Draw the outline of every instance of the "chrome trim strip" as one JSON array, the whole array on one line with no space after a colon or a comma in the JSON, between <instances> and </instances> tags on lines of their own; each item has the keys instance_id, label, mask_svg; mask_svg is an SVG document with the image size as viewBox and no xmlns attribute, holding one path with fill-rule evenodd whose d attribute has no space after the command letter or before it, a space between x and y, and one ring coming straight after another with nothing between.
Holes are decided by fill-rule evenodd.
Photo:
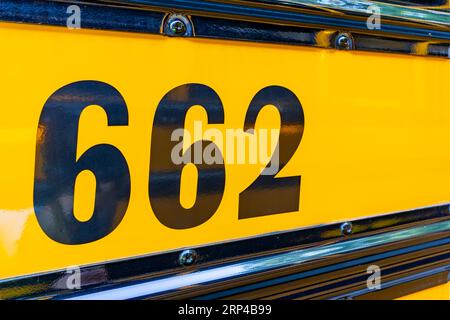
<instances>
[{"instance_id":1,"label":"chrome trim strip","mask_svg":"<svg viewBox=\"0 0 450 320\"><path fill-rule=\"evenodd\" d=\"M215 282L223 281L264 272L276 269L284 268L333 255L341 254L356 251L422 236L450 230L450 221L443 221L428 225L384 233L322 246L292 251L249 260L241 262L231 263L224 266L215 267L197 270L187 274L180 274L142 282L137 284L127 285L117 288L110 289L106 288L102 291L64 297L61 299L74 300L104 300L133 299L141 297L159 294L188 287Z\"/></svg>"},{"instance_id":2,"label":"chrome trim strip","mask_svg":"<svg viewBox=\"0 0 450 320\"><path fill-rule=\"evenodd\" d=\"M398 279L390 281L380 283L380 290L391 288L404 283L429 277L443 272L447 272L450 270L450 266L446 266L440 267L408 276ZM354 291L350 294L345 294L334 297L330 300L352 299L374 292L374 289L365 288L360 290Z\"/></svg>"},{"instance_id":3,"label":"chrome trim strip","mask_svg":"<svg viewBox=\"0 0 450 320\"><path fill-rule=\"evenodd\" d=\"M254 7L255 17L257 12L257 8L263 8L264 6L271 5L273 10L277 8L293 9L310 8L327 10L325 9L330 9L358 16L370 16L370 6L377 6L380 10L382 18L400 19L403 21L418 22L426 24L435 24L450 25L450 14L446 12L434 10L429 10L415 7L364 0L340 0L336 1L322 0L247 0L235 1L225 0L217 1L191 0L108 0L104 2L136 4L161 7L167 7L178 8L184 10L208 10L212 12L233 14L233 11L227 10L227 6L232 6L236 8L234 14L242 13L244 16L244 9L240 10L240 7L250 6ZM246 14L251 16L251 11ZM200 7L203 2L204 8Z\"/></svg>"},{"instance_id":4,"label":"chrome trim strip","mask_svg":"<svg viewBox=\"0 0 450 320\"><path fill-rule=\"evenodd\" d=\"M18 23L41 24L63 27L69 32L66 25L68 15L66 11L68 5L77 3L82 13L81 28L155 34L165 34L166 28L163 27L170 12L181 10L185 15L193 11L194 15L184 17L193 24L191 28L196 30L191 34L182 35L202 38L223 39L320 47L343 50L336 40L344 34L351 38L354 45L344 50L355 50L417 55L425 57L450 58L450 26L438 24L425 25L421 23L403 25L399 22L393 23L383 20L381 30L368 30L365 20L360 16L350 17L346 15L325 14L319 10L314 11L296 10L281 10L279 5L271 9L262 3L250 5L251 1L229 2L212 2L208 0L203 1L191 0L181 2L173 0L164 1L154 0L138 0L119 2L104 1L100 2L74 1L9 0L1 0L0 5L0 21ZM450 21L450 12L446 18Z\"/></svg>"},{"instance_id":5,"label":"chrome trim strip","mask_svg":"<svg viewBox=\"0 0 450 320\"><path fill-rule=\"evenodd\" d=\"M242 21L238 23L232 20L220 19L196 16L191 16L192 23L195 27L195 37L202 38L235 40L257 42L310 46L343 50L339 45L337 39L343 36L347 37L353 45L349 45L345 50L372 51L388 53L406 54L444 58L448 58L448 51L450 48L450 44L435 42L378 36L355 32L340 32L336 30L327 30L301 27L285 26L263 23L248 22Z\"/></svg>"},{"instance_id":6,"label":"chrome trim strip","mask_svg":"<svg viewBox=\"0 0 450 320\"><path fill-rule=\"evenodd\" d=\"M379 8L381 14L381 18L392 18L406 20L413 22L418 22L427 24L436 23L450 26L450 13L414 7L395 4L385 3L377 1L359 0L341 0L337 1L321 0L264 0L265 3L280 4L293 7L308 6L332 9L355 14L368 15L370 11L370 6L375 6ZM253 1L254 2L261 2L259 1Z\"/></svg>"},{"instance_id":7,"label":"chrome trim strip","mask_svg":"<svg viewBox=\"0 0 450 320\"><path fill-rule=\"evenodd\" d=\"M441 221L446 221L450 219L449 203L444 203L403 211L378 215L374 215L345 222L350 222L352 226L352 232L350 236L342 234L342 221L334 223L265 234L236 240L230 240L201 246L185 248L190 250L194 249L197 254L197 258L194 264L189 267L181 266L179 258L183 248L170 251L106 261L99 263L81 266L81 286L83 290L94 288L103 288L121 285L127 285L158 276L187 272L214 265L223 265L232 261L240 261L254 257L296 250L307 247L323 245L378 233L427 225ZM58 295L73 294L74 292L64 286L69 275L65 270L54 270L54 271L9 278L0 280L0 299L28 298L45 297L50 298ZM420 237L412 242L416 244L426 241L430 241L430 237ZM390 249L383 247L372 249L379 253ZM334 256L325 259L327 264L334 263ZM361 252L357 252L351 258L353 263ZM446 235L439 234L432 237L441 238ZM319 267L315 262L313 268ZM407 251L416 250L412 247ZM404 249L399 252L405 252L408 250ZM398 247L398 244L393 244L392 246ZM378 258L374 255L372 260Z\"/></svg>"},{"instance_id":8,"label":"chrome trim strip","mask_svg":"<svg viewBox=\"0 0 450 320\"><path fill-rule=\"evenodd\" d=\"M376 6L381 9L382 28L374 31L385 33L393 33L405 35L415 35L429 38L450 39L448 28L450 24L450 13L368 1L348 0L329 1L321 0L272 1L268 0L263 1L247 0L236 1L224 0L219 1L203 0L108 0L102 2L107 3L127 4L159 9L185 12L189 14L198 14L219 17L228 17L234 19L241 19L253 21L268 21L276 23L286 23L319 25L328 27L347 28L357 30L372 31L367 28L366 18L372 15L370 6ZM316 9L322 15L307 13L306 10ZM397 25L404 22L414 24L415 26L407 26ZM330 9L345 14L330 14Z\"/></svg>"}]
</instances>

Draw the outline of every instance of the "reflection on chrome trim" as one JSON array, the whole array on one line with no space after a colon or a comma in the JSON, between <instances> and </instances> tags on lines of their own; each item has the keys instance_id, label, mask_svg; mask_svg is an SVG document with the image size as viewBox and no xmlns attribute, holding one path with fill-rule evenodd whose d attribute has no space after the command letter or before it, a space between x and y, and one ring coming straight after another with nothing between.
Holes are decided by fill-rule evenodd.
<instances>
[{"instance_id":1,"label":"reflection on chrome trim","mask_svg":"<svg viewBox=\"0 0 450 320\"><path fill-rule=\"evenodd\" d=\"M181 10L186 10L205 11L223 14L240 14L249 16L261 14L262 8L275 11L281 7L284 9L297 9L312 8L325 10L330 9L343 12L355 16L367 16L371 15L371 9L375 6L379 8L382 19L399 19L417 23L432 24L438 24L444 26L450 25L450 14L446 12L426 9L365 0L266 0L262 1L254 0L246 0L238 2L227 0L212 1L198 0L187 0L183 1L171 0L109 0L104 2L134 4L165 8L169 7Z\"/></svg>"},{"instance_id":2,"label":"reflection on chrome trim","mask_svg":"<svg viewBox=\"0 0 450 320\"><path fill-rule=\"evenodd\" d=\"M168 13L175 11L189 16L195 31L189 36L203 38L222 39L319 47L341 49L335 42L337 36L343 33L352 35L354 44L352 50L372 51L401 54L408 54L434 58L449 58L450 42L450 13L441 12L384 4L379 4L382 8L382 29L368 30L364 12L372 2L352 1L304 0L286 3L277 2L277 6L266 0L264 4L250 1L231 2L227 1L191 0L182 1L168 0L143 0L117 1L110 0L95 3L83 1L77 2L83 13L83 29L95 29L154 34L165 34L164 24ZM66 27L66 6L70 1L2 0L0 6L0 21L58 26ZM342 13L338 14L334 6L340 7ZM149 10L143 10L147 5ZM329 13L324 16L323 11Z\"/></svg>"},{"instance_id":3,"label":"reflection on chrome trim","mask_svg":"<svg viewBox=\"0 0 450 320\"><path fill-rule=\"evenodd\" d=\"M403 278L390 281L386 282L381 282L380 284L381 290L391 288L406 282L423 279L437 274L450 271L450 266L444 266L427 271L418 273L410 276L407 276ZM353 298L367 294L374 291L373 289L365 288L360 290L355 291L350 294L346 294L335 297L331 300L336 300Z\"/></svg>"},{"instance_id":4,"label":"reflection on chrome trim","mask_svg":"<svg viewBox=\"0 0 450 320\"><path fill-rule=\"evenodd\" d=\"M342 235L342 221L329 224L319 225L259 235L251 237L224 241L193 247L180 248L169 251L107 261L81 266L81 286L83 291L75 292L80 293L92 292L93 288L97 290L134 284L159 277L190 272L204 269L208 266L224 266L232 261L242 261L253 258L302 249L313 246L322 247L326 244L334 243L371 235L382 232L386 233L395 230L412 228L450 220L450 203L443 203L409 210L368 216L354 220L346 221L352 223L352 235ZM304 264L300 263L287 269L289 273L297 273L295 277L304 277L306 268L309 277L313 274L321 274L321 280L332 280L336 278L331 269L324 271L323 264L333 265L333 270L339 270L341 277L343 269L357 265L362 268L359 257L371 255L369 260L389 268L380 257L394 257L408 263L409 258L403 255L408 252L412 253L411 260L418 254L422 257L419 267L424 270L432 263L446 264L447 255L446 251L450 244L450 239L437 243L432 241L450 236L450 231L410 239L397 243L382 245L366 250L358 250L352 253L332 255L324 259L317 259ZM23 298L27 299L61 297L76 293L71 290L60 286L59 283L66 283L68 275L64 269L9 278L0 280L0 299L8 299ZM216 281L193 289L185 288L169 293L169 295L196 297L212 291L222 290L224 286L231 287L233 283L254 282L257 276L258 287L263 285L268 272L280 283L282 273L279 269L250 276L250 281L237 277L223 283L220 290ZM184 249L194 249L197 255L197 261L190 267L180 265L180 255ZM444 255L430 259L427 256L436 250L444 251ZM403 271L410 269L407 264L402 267ZM394 252L391 247L403 248ZM397 268L392 272L399 273L403 272ZM365 275L366 270L358 270ZM227 293L220 292L221 297ZM335 264L343 259L343 263ZM424 246L418 244L426 244L426 250ZM415 262L415 268L419 263Z\"/></svg>"},{"instance_id":5,"label":"reflection on chrome trim","mask_svg":"<svg viewBox=\"0 0 450 320\"><path fill-rule=\"evenodd\" d=\"M186 287L227 280L291 266L326 257L337 254L341 254L388 244L421 236L450 230L450 221L444 221L428 225L415 227L403 230L389 232L317 247L302 249L258 258L242 262L233 263L223 266L211 268L201 269L188 274L181 274L153 280L131 285L126 285L119 288L106 289L101 291L66 297L69 300L79 300L90 299L97 300L110 299L114 300L125 299L130 299L159 294Z\"/></svg>"}]
</instances>

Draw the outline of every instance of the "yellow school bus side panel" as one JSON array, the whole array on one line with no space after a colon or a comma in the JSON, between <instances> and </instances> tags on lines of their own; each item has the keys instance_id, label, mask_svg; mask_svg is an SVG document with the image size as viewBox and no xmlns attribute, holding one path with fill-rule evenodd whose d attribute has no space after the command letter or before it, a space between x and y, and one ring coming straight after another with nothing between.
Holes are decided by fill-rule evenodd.
<instances>
[{"instance_id":1,"label":"yellow school bus side panel","mask_svg":"<svg viewBox=\"0 0 450 320\"><path fill-rule=\"evenodd\" d=\"M0 126L0 278L4 278L64 268L71 265L83 265L197 245L399 211L450 201L450 104L449 85L450 63L444 59L390 54L340 51L315 48L214 40L169 38L160 36L82 30L0 23L2 70L0 80L1 93ZM150 144L155 110L164 95L172 89L185 83L201 83L213 88L223 103L225 124L206 124L206 114L200 106L189 111L185 126L190 127L195 119L202 121L205 128L242 128L249 103L258 91L272 84L291 89L301 102L305 118L304 133L299 147L278 177L301 176L299 211L238 220L238 197L259 175L258 167L225 163L226 181L221 204L210 219L196 227L179 230L167 228L156 218L149 201L148 190L150 153L155 152ZM55 91L68 84L83 80L94 80L108 83L120 92L127 104L129 119L126 126L108 126L105 111L99 106L90 106L83 111L79 123L77 158L92 146L104 143L113 145L124 155L130 171L131 195L124 219L110 234L93 242L74 245L58 243L46 235L36 220L33 195L36 167L36 145L40 142L39 120L44 104ZM77 178L74 199L64 199L74 202L77 220L89 221L94 207L96 177L87 171ZM280 120L270 107L259 116L257 126L277 129ZM195 202L195 193L190 192L196 172L190 172L182 180L182 201Z\"/></svg>"}]
</instances>

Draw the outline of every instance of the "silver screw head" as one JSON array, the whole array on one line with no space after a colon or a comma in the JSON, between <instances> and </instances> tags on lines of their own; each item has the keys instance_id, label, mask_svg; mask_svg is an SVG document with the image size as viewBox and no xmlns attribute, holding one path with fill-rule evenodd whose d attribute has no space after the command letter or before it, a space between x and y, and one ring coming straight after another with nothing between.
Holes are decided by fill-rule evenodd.
<instances>
[{"instance_id":1,"label":"silver screw head","mask_svg":"<svg viewBox=\"0 0 450 320\"><path fill-rule=\"evenodd\" d=\"M197 259L197 254L194 250L188 249L190 250L185 250L180 254L179 259L179 263L184 266L189 266L195 263Z\"/></svg>"},{"instance_id":2,"label":"silver screw head","mask_svg":"<svg viewBox=\"0 0 450 320\"><path fill-rule=\"evenodd\" d=\"M169 28L172 33L176 35L185 35L187 30L187 26L186 25L182 20L178 19L175 19L169 23Z\"/></svg>"},{"instance_id":3,"label":"silver screw head","mask_svg":"<svg viewBox=\"0 0 450 320\"><path fill-rule=\"evenodd\" d=\"M188 16L174 13L169 15L164 19L162 32L169 36L188 37L193 36L193 26Z\"/></svg>"},{"instance_id":4,"label":"silver screw head","mask_svg":"<svg viewBox=\"0 0 450 320\"><path fill-rule=\"evenodd\" d=\"M353 48L353 39L351 35L347 33L340 33L336 38L335 42L336 48L343 50L352 50Z\"/></svg>"},{"instance_id":5,"label":"silver screw head","mask_svg":"<svg viewBox=\"0 0 450 320\"><path fill-rule=\"evenodd\" d=\"M342 236L343 235L351 235L353 231L353 227L351 222L346 222L342 224L341 224L340 228Z\"/></svg>"}]
</instances>

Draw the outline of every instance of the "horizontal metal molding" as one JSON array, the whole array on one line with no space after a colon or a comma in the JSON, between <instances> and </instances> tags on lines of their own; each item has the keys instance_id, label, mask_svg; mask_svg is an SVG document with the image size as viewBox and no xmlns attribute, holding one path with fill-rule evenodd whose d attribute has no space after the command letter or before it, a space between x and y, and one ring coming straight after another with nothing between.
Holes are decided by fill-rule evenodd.
<instances>
[{"instance_id":1,"label":"horizontal metal molding","mask_svg":"<svg viewBox=\"0 0 450 320\"><path fill-rule=\"evenodd\" d=\"M405 260L404 268L411 269L405 263L414 263L418 253L424 259L432 254L439 253L441 262L448 258L448 247L450 247L450 213L448 204L445 204L396 213L376 216L352 221L351 235L343 235L341 223L265 235L251 238L194 248L188 248L196 251L198 258L192 266L187 267L180 265L179 257L182 250L159 254L107 262L103 264L86 266L81 269L82 283L82 290L74 292L63 287L69 275L65 270L0 280L0 298L72 298L76 299L97 298L122 298L187 297L220 298L262 289L267 287L271 288L304 278L309 279L314 276L320 276L321 280L339 279L343 276L335 274L370 262L385 263L385 259L393 259L397 262ZM422 261L421 265L430 264Z\"/></svg>"},{"instance_id":2,"label":"horizontal metal molding","mask_svg":"<svg viewBox=\"0 0 450 320\"><path fill-rule=\"evenodd\" d=\"M132 8L124 8L111 6L107 7L96 4L79 3L75 1L69 2L30 0L2 0L0 3L0 21L9 22L38 24L67 27L67 19L69 15L67 11L68 6L73 3L78 5L82 11L83 15L82 27L88 29L111 30L129 32L152 33L157 34L160 32L161 22L166 14L162 12L137 10Z\"/></svg>"},{"instance_id":3,"label":"horizontal metal molding","mask_svg":"<svg viewBox=\"0 0 450 320\"><path fill-rule=\"evenodd\" d=\"M309 24L307 20L303 20L303 26L297 25L280 25L277 20L272 23L212 17L209 12L206 16L196 15L185 16L188 21L193 32L182 36L190 36L202 38L223 39L258 42L312 46L335 49L341 49L336 42L337 37L342 34L349 35L353 44L349 50L357 50L404 54L409 54L433 57L450 58L450 42L443 40L433 40L433 33L427 32L425 40L422 35L413 33L414 28L403 26L396 26L412 32L408 35L390 34L383 23L383 29L374 33L367 29L364 21L355 22L364 23L365 30L352 28L353 32L347 32L346 18L326 17L311 13L307 15L316 20L314 24ZM149 10L127 4L81 3L70 1L12 0L3 0L0 4L0 21L21 23L42 24L65 27L67 22L67 7L74 2L80 7L82 14L81 28L155 34L167 34L166 23L171 17L168 13L176 9L160 7ZM332 25L334 29L320 21L325 18L336 19L341 22ZM450 32L444 32L446 38L450 39ZM184 5L188 5L191 1L183 1Z\"/></svg>"},{"instance_id":4,"label":"horizontal metal molding","mask_svg":"<svg viewBox=\"0 0 450 320\"><path fill-rule=\"evenodd\" d=\"M197 0L113 0L104 2L147 6L153 8L191 13L195 14L222 17L231 17L238 20L246 19L284 24L288 23L312 25L324 27L368 31L366 19L360 19L370 15L367 10L372 5L377 5L382 12L383 28L378 32L409 36L423 37L433 39L449 40L450 14L445 12L430 11L367 1L344 0L335 2L315 0L256 1L219 1ZM343 16L312 13L299 10L292 10L300 8L323 10L330 9L343 12L348 14ZM412 23L418 25L413 27L394 23L393 20Z\"/></svg>"},{"instance_id":5,"label":"horizontal metal molding","mask_svg":"<svg viewBox=\"0 0 450 320\"><path fill-rule=\"evenodd\" d=\"M278 269L287 268L316 259L323 259L329 256L348 253L356 250L360 250L391 243L409 238L413 235L417 236L442 231L450 231L450 221L445 221L427 226L414 228L347 241L340 243L306 249L302 249L249 260L243 262L231 263L227 265L173 276L160 278L129 285L77 294L60 298L71 300L80 300L91 299L108 300L141 299L181 290L197 286L197 294L201 291L200 286L213 284L220 287L220 281L227 281ZM314 269L306 272L259 282L245 286L240 286L230 289L199 297L201 299L216 299L228 297L234 298L237 293L246 293L265 287L270 287L276 284L284 283L314 275L323 274L339 268L339 264L333 266ZM364 263L364 259L352 259L345 263L355 266ZM450 243L450 237L435 243L427 244L430 246ZM402 250L383 253L393 256L407 251ZM369 257L369 262L376 262L381 257ZM421 247L410 247L413 252ZM446 257L450 257L450 252Z\"/></svg>"},{"instance_id":6,"label":"horizontal metal molding","mask_svg":"<svg viewBox=\"0 0 450 320\"><path fill-rule=\"evenodd\" d=\"M342 34L348 35L352 39L353 47L348 50L374 51L387 53L408 54L436 57L450 58L450 44L424 41L411 39L391 38L354 32L352 33L343 33L336 30L326 30L300 27L286 26L277 26L264 23L242 22L237 23L231 20L193 16L191 19L195 28L195 37L221 39L274 43L296 45L304 45L328 48L339 48L336 43L336 38Z\"/></svg>"}]
</instances>

